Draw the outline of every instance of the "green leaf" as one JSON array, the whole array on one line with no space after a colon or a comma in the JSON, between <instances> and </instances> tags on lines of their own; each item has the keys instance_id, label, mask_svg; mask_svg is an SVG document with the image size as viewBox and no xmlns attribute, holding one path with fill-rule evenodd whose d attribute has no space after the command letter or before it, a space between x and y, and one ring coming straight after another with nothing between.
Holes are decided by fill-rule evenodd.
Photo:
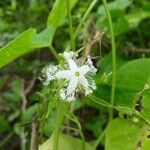
<instances>
[{"instance_id":1,"label":"green leaf","mask_svg":"<svg viewBox=\"0 0 150 150\"><path fill-rule=\"evenodd\" d=\"M9 128L9 124L8 123L3 116L0 115L0 133L2 133L8 130Z\"/></svg>"},{"instance_id":2,"label":"green leaf","mask_svg":"<svg viewBox=\"0 0 150 150\"><path fill-rule=\"evenodd\" d=\"M48 138L50 134L51 135L53 132L55 128L56 124L56 118L57 118L56 114L57 114L55 110L51 111L51 112L48 118L45 118L44 126L44 130L45 136L46 134Z\"/></svg>"},{"instance_id":3,"label":"green leaf","mask_svg":"<svg viewBox=\"0 0 150 150\"><path fill-rule=\"evenodd\" d=\"M7 44L7 45L0 49L0 68L11 62L17 58L25 54L30 52L35 49L43 47L47 47L50 46L51 43L55 32L57 28L62 22L64 18L67 14L66 4L64 1L60 0L56 0L56 1L52 10L49 15L47 23L47 28L45 28L42 32L38 34L35 29L31 28L27 30L21 34L14 40ZM75 5L78 0L70 0L71 8Z\"/></svg>"},{"instance_id":4,"label":"green leaf","mask_svg":"<svg viewBox=\"0 0 150 150\"><path fill-rule=\"evenodd\" d=\"M58 150L81 150L82 148L82 141L80 139L69 136L67 135L61 134L60 133L59 138ZM50 139L49 139L41 145L39 146L39 150L53 150L53 137L52 135ZM92 148L92 146L86 142L85 146L85 150L91 150Z\"/></svg>"},{"instance_id":5,"label":"green leaf","mask_svg":"<svg viewBox=\"0 0 150 150\"><path fill-rule=\"evenodd\" d=\"M136 11L128 15L126 15L125 19L128 21L130 29L132 28L136 28L138 25L143 19L150 18L150 11L144 10L140 10Z\"/></svg>"},{"instance_id":6,"label":"green leaf","mask_svg":"<svg viewBox=\"0 0 150 150\"><path fill-rule=\"evenodd\" d=\"M140 113L146 118L149 120L150 120L150 88L143 96L143 98L141 100L143 109L142 109Z\"/></svg>"},{"instance_id":7,"label":"green leaf","mask_svg":"<svg viewBox=\"0 0 150 150\"><path fill-rule=\"evenodd\" d=\"M47 26L53 27L52 26L54 27L52 28L56 28L63 22L64 18L67 14L67 10L66 1L62 0L56 0L56 1L51 12L49 14L47 22ZM70 0L70 8L72 9L74 7L78 0Z\"/></svg>"},{"instance_id":8,"label":"green leaf","mask_svg":"<svg viewBox=\"0 0 150 150\"><path fill-rule=\"evenodd\" d=\"M31 106L22 114L21 119L21 124L31 123L30 122L32 121L33 115L37 112L38 106L37 104Z\"/></svg>"},{"instance_id":9,"label":"green leaf","mask_svg":"<svg viewBox=\"0 0 150 150\"><path fill-rule=\"evenodd\" d=\"M150 59L146 58L148 59L144 58L146 59L139 59L131 61L122 66L117 72L116 85L117 90L116 94L115 103L118 105L125 106L134 107L135 99L138 93L143 90L145 84L149 84L150 82L150 68L149 70L150 63Z\"/></svg>"},{"instance_id":10,"label":"green leaf","mask_svg":"<svg viewBox=\"0 0 150 150\"><path fill-rule=\"evenodd\" d=\"M110 74L112 70L112 62L111 64L112 55L113 54L109 53L108 54L101 58L97 63L97 67L101 69L101 70L107 74ZM117 69L118 69L125 64L128 60L123 57L124 56L118 55L116 59L117 61ZM119 52L119 49L118 50Z\"/></svg>"},{"instance_id":11,"label":"green leaf","mask_svg":"<svg viewBox=\"0 0 150 150\"><path fill-rule=\"evenodd\" d=\"M115 0L115 1L108 3L108 6L109 10L113 10L117 9L120 10L124 10L129 6L132 4L133 0ZM103 14L104 16L105 12L104 6L100 6L98 10L99 15L100 14Z\"/></svg>"},{"instance_id":12,"label":"green leaf","mask_svg":"<svg viewBox=\"0 0 150 150\"><path fill-rule=\"evenodd\" d=\"M20 56L25 54L31 51L35 48L39 48L43 46L43 43L41 46L41 43L37 44L36 41L34 44L33 40L35 36L36 38L36 30L31 28L27 30L21 34L14 40L7 44L7 45L0 49L0 68L9 63Z\"/></svg>"},{"instance_id":13,"label":"green leaf","mask_svg":"<svg viewBox=\"0 0 150 150\"><path fill-rule=\"evenodd\" d=\"M143 147L142 150L149 150L150 146L150 139L148 138L146 139L145 139L143 143Z\"/></svg>"},{"instance_id":14,"label":"green leaf","mask_svg":"<svg viewBox=\"0 0 150 150\"><path fill-rule=\"evenodd\" d=\"M140 128L142 127L141 126L131 121L126 119L122 119L118 118L119 119L112 120L108 126L106 133L105 150L136 150L141 147L139 147L140 143L142 143L144 137L145 127Z\"/></svg>"}]
</instances>

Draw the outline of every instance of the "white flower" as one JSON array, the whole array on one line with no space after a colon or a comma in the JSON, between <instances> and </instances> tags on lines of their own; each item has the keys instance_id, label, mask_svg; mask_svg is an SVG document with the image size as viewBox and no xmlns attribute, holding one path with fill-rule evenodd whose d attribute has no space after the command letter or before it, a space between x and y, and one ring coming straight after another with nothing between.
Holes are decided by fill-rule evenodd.
<instances>
[{"instance_id":1,"label":"white flower","mask_svg":"<svg viewBox=\"0 0 150 150\"><path fill-rule=\"evenodd\" d=\"M46 82L45 80L44 85L48 85L50 82L51 81L55 79L56 79L56 72L58 71L58 67L56 66L51 65L47 67L46 66L43 70L43 74L44 72L46 77Z\"/></svg>"},{"instance_id":2,"label":"white flower","mask_svg":"<svg viewBox=\"0 0 150 150\"><path fill-rule=\"evenodd\" d=\"M83 65L82 66L78 66L76 62L75 62L73 58L77 58L76 57L75 53L71 52L64 52L64 58L67 64L66 70L62 70L58 69L58 67L50 66L50 68L47 68L46 75L47 77L46 84L52 80L57 79L57 80L61 79L65 79L63 80L67 81L67 87L64 88L60 90L60 97L64 100L71 101L75 100L75 96L77 88L78 89L83 89L85 92L85 96L93 92L96 88L95 81L90 76L95 74L97 70L93 65L92 61L91 60L89 56L87 62Z\"/></svg>"}]
</instances>

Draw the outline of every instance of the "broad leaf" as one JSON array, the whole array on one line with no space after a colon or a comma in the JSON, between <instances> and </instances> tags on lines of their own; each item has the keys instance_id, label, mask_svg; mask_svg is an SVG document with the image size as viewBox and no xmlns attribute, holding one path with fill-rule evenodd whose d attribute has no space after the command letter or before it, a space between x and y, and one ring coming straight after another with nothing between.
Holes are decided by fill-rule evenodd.
<instances>
[{"instance_id":1,"label":"broad leaf","mask_svg":"<svg viewBox=\"0 0 150 150\"><path fill-rule=\"evenodd\" d=\"M59 138L58 150L82 150L82 141L80 139L69 136L67 135L61 134L60 133ZM51 138L46 141L46 142L39 146L39 150L53 150L53 136L51 136ZM85 146L85 150L91 150L92 148L92 146L90 144L86 143Z\"/></svg>"},{"instance_id":2,"label":"broad leaf","mask_svg":"<svg viewBox=\"0 0 150 150\"><path fill-rule=\"evenodd\" d=\"M150 68L149 70L150 63L150 59L139 59L128 62L124 65L118 70L117 75L116 86L117 90L115 102L118 105L134 107L134 102L135 104L136 97L139 92L143 90L145 84L150 84Z\"/></svg>"},{"instance_id":3,"label":"broad leaf","mask_svg":"<svg viewBox=\"0 0 150 150\"><path fill-rule=\"evenodd\" d=\"M38 48L44 46L42 45L47 46L43 44L40 43L38 44L37 45L38 41L37 43L33 41L34 37L36 37L37 36L36 31L36 30L31 28L27 30L21 34L14 40L12 41L8 44L2 48L0 50L0 68L9 63L20 56L25 54L31 51L35 48Z\"/></svg>"},{"instance_id":4,"label":"broad leaf","mask_svg":"<svg viewBox=\"0 0 150 150\"><path fill-rule=\"evenodd\" d=\"M145 136L145 132L146 128L139 125L129 120L125 119L116 119L112 121L111 121L109 125L108 126L106 133L105 150L136 150L140 148L141 148L143 140Z\"/></svg>"},{"instance_id":5,"label":"broad leaf","mask_svg":"<svg viewBox=\"0 0 150 150\"><path fill-rule=\"evenodd\" d=\"M140 10L138 11L137 11L126 16L125 19L128 21L130 29L131 28L136 28L138 25L143 19L150 18L150 11L144 10Z\"/></svg>"},{"instance_id":6,"label":"broad leaf","mask_svg":"<svg viewBox=\"0 0 150 150\"><path fill-rule=\"evenodd\" d=\"M124 10L125 9L132 4L133 0L124 0L126 1L122 0L115 0L115 1L108 3L108 6L109 10L115 10L113 9ZM100 8L99 6L98 13L103 14L105 14L105 11L104 6L101 6Z\"/></svg>"},{"instance_id":7,"label":"broad leaf","mask_svg":"<svg viewBox=\"0 0 150 150\"><path fill-rule=\"evenodd\" d=\"M30 52L35 49L43 47L48 47L51 43L55 32L57 28L62 22L64 18L67 14L66 3L62 0L56 0L56 1L52 10L49 15L47 23L47 28L44 29L41 33L37 34L35 29L31 28L27 30L21 34L14 40L7 44L7 45L0 49L0 68L11 62L17 58L25 54ZM70 0L71 8L75 5L78 0Z\"/></svg>"}]
</instances>

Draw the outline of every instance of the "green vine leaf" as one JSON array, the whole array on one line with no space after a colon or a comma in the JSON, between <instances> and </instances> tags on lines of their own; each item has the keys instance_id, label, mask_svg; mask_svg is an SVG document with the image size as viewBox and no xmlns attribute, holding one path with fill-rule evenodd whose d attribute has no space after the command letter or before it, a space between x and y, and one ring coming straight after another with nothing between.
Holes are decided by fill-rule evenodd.
<instances>
[{"instance_id":1,"label":"green vine leaf","mask_svg":"<svg viewBox=\"0 0 150 150\"><path fill-rule=\"evenodd\" d=\"M146 133L146 128L145 126L141 127L140 125L135 123L131 121L126 119L122 119L118 118L119 119L112 120L108 126L106 133L105 150L134 150L141 149L143 146L143 141L145 137Z\"/></svg>"},{"instance_id":2,"label":"green vine leaf","mask_svg":"<svg viewBox=\"0 0 150 150\"><path fill-rule=\"evenodd\" d=\"M117 88L115 103L120 106L126 106L131 107L133 108L135 104L136 100L138 97L138 93L140 93L144 88L145 84L149 84L150 72L149 66L150 64L150 60L149 58L145 59L147 58L143 59L139 59L131 61L122 66L117 72L116 88Z\"/></svg>"},{"instance_id":3,"label":"green vine leaf","mask_svg":"<svg viewBox=\"0 0 150 150\"><path fill-rule=\"evenodd\" d=\"M67 14L66 7L66 2L65 4L63 0L56 0L53 8L48 17L47 26L42 32L38 33L36 33L36 29L32 28L30 28L22 33L15 39L2 48L0 50L0 68L1 68L14 60L19 57L36 49L44 47L48 47L50 46L56 30L58 27L58 26L62 24L62 22ZM73 8L74 7L78 0L70 0L71 8Z\"/></svg>"},{"instance_id":4,"label":"green vine leaf","mask_svg":"<svg viewBox=\"0 0 150 150\"><path fill-rule=\"evenodd\" d=\"M59 139L58 150L81 150L82 148L82 140L81 140L77 138L72 137L67 135L61 134L59 134ZM53 138L53 137L52 135L50 139L49 139L41 145L39 146L39 150L53 150L53 141L54 143ZM85 150L92 150L92 146L90 144L86 143L85 146Z\"/></svg>"}]
</instances>

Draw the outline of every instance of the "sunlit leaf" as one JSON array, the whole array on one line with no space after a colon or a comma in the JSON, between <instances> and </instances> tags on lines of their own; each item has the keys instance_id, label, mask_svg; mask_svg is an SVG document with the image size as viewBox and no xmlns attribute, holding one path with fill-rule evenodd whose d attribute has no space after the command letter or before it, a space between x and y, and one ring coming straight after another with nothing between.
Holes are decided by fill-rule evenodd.
<instances>
[{"instance_id":1,"label":"sunlit leaf","mask_svg":"<svg viewBox=\"0 0 150 150\"><path fill-rule=\"evenodd\" d=\"M144 136L145 127L141 127L141 126L129 120L125 119L114 119L116 120L111 121L107 129L106 133L105 150L136 150L141 147Z\"/></svg>"},{"instance_id":2,"label":"sunlit leaf","mask_svg":"<svg viewBox=\"0 0 150 150\"><path fill-rule=\"evenodd\" d=\"M47 47L50 46L51 43L55 32L57 28L62 22L67 13L66 3L64 1L60 0L56 0L56 1L52 10L49 15L47 23L47 28L46 28L40 33L36 33L36 30L32 28L31 28L27 30L21 34L14 40L7 44L7 45L0 49L0 68L11 62L17 58L25 54L30 52L35 49L43 47ZM78 0L70 0L71 8L75 5Z\"/></svg>"},{"instance_id":3,"label":"sunlit leaf","mask_svg":"<svg viewBox=\"0 0 150 150\"><path fill-rule=\"evenodd\" d=\"M82 141L80 139L69 136L67 135L61 134L60 133L59 138L58 150L81 150L82 148ZM54 143L53 139L53 135L51 138L46 141L46 142L39 146L39 150L53 150L53 141ZM92 148L92 146L90 144L86 143L85 146L85 150L91 150Z\"/></svg>"}]
</instances>

